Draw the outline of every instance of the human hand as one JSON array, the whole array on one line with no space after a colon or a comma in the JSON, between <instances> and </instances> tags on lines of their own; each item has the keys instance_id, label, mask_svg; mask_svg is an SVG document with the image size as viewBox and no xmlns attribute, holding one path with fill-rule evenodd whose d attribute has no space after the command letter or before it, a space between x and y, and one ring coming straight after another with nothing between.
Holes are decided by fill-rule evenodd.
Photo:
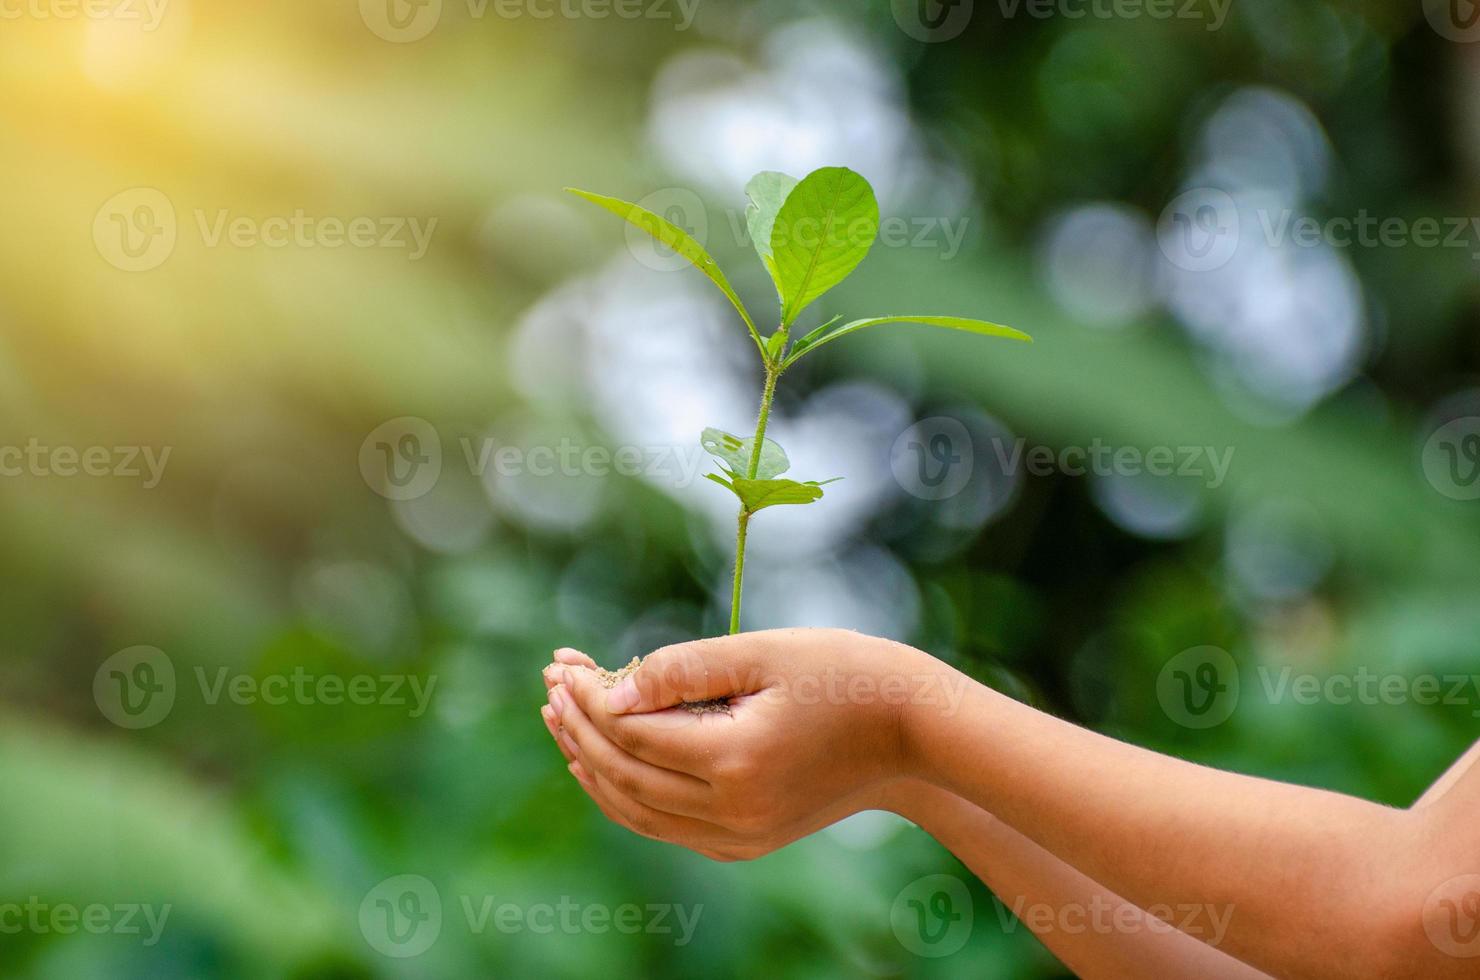
<instances>
[{"instance_id":1,"label":"human hand","mask_svg":"<svg viewBox=\"0 0 1480 980\"><path fill-rule=\"evenodd\" d=\"M950 672L931 657L903 645L842 630L777 630L680 644L657 651L633 674L610 692L601 687L588 656L563 650L545 673L551 701L542 712L574 775L608 816L644 835L681 844L720 859L755 858L862 809L884 805L886 794L910 774L900 727L902 709L924 690L935 691ZM729 698L730 713L691 714L679 704L714 698Z\"/></svg>"}]
</instances>

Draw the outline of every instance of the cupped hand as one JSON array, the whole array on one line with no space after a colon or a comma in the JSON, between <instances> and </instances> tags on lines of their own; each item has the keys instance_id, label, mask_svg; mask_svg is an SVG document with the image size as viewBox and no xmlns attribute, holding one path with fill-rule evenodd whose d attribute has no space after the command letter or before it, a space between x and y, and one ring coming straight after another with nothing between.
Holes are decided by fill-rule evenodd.
<instances>
[{"instance_id":1,"label":"cupped hand","mask_svg":"<svg viewBox=\"0 0 1480 980\"><path fill-rule=\"evenodd\" d=\"M721 860L755 858L860 810L878 806L912 769L900 730L903 708L945 691L946 669L931 657L898 643L840 630L798 629L760 632L679 644L652 653L638 670L610 691L601 686L589 656L562 650L545 673L550 702L542 712L575 777L609 817L646 836L678 843ZM729 712L691 713L682 703L725 698Z\"/></svg>"}]
</instances>

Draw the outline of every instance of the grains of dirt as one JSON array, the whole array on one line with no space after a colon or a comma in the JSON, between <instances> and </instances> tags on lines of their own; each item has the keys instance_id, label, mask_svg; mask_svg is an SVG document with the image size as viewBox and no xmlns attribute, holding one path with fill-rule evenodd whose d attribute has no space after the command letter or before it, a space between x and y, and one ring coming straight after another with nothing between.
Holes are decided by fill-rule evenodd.
<instances>
[{"instance_id":1,"label":"grains of dirt","mask_svg":"<svg viewBox=\"0 0 1480 980\"><path fill-rule=\"evenodd\" d=\"M599 666L593 668L605 690L613 688L622 680L637 670L641 663L640 658L634 657L629 663L615 671L609 671ZM731 714L727 699L722 698L683 703L683 707L694 714L717 713Z\"/></svg>"}]
</instances>

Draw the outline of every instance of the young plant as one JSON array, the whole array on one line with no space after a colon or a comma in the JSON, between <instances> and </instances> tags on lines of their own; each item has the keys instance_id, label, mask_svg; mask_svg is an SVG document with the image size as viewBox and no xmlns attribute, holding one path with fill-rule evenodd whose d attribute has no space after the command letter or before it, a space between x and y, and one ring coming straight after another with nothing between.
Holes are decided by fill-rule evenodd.
<instances>
[{"instance_id":1,"label":"young plant","mask_svg":"<svg viewBox=\"0 0 1480 980\"><path fill-rule=\"evenodd\" d=\"M1029 335L996 323L954 316L896 314L857 319L839 325L837 316L793 341L789 333L804 309L847 277L868 253L878 233L878 207L872 188L862 176L844 167L825 167L800 180L772 170L756 174L746 185L748 235L776 287L780 306L779 325L769 337L763 337L742 301L703 246L678 226L633 203L572 188L567 190L627 220L693 264L723 292L743 321L759 353L765 373L755 434L746 439L712 428L703 430L702 446L718 459L723 471L706 477L731 491L740 500L730 616L730 634L738 633L747 533L750 520L759 510L778 505L806 505L821 498L827 480L801 482L781 477L791 465L781 447L765 435L778 380L786 369L822 346L866 328L887 323L910 322L1029 342Z\"/></svg>"}]
</instances>

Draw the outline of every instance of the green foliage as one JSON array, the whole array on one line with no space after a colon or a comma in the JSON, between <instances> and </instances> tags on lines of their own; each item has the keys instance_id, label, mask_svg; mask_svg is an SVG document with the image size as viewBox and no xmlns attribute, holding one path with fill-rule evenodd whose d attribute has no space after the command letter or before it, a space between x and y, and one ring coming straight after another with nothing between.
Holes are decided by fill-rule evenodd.
<instances>
[{"instance_id":1,"label":"green foliage","mask_svg":"<svg viewBox=\"0 0 1480 980\"><path fill-rule=\"evenodd\" d=\"M720 460L732 474L746 474L754 443L753 437L743 439L710 426L702 431L701 444L706 451ZM773 440L765 438L754 478L764 480L778 476L789 469L790 463L782 447Z\"/></svg>"},{"instance_id":2,"label":"green foliage","mask_svg":"<svg viewBox=\"0 0 1480 980\"><path fill-rule=\"evenodd\" d=\"M863 177L845 167L828 167L812 172L791 190L775 217L770 240L771 262L783 303L781 323L789 327L805 307L842 281L862 262L877 236L879 223L878 205L871 187Z\"/></svg>"},{"instance_id":3,"label":"green foliage","mask_svg":"<svg viewBox=\"0 0 1480 980\"><path fill-rule=\"evenodd\" d=\"M760 351L766 376L755 436L746 440L714 428L705 428L700 444L723 463L727 475L708 474L706 478L734 492L740 502L731 615L731 633L738 632L746 532L750 516L769 506L810 504L822 498L824 481L798 481L776 478L790 467L782 447L764 436L779 374L805 354L839 338L872 326L894 322L914 322L993 337L1031 341L1022 331L983 320L941 315L890 315L853 320L833 330L839 316L808 333L788 351L789 329L803 309L848 277L868 253L880 229L878 206L872 187L862 176L845 167L824 167L799 180L770 170L756 174L746 185L748 233L775 285L781 305L779 329L763 342L751 318L712 258L683 230L635 204L571 188L566 189L622 217L684 256L719 286L740 313Z\"/></svg>"},{"instance_id":4,"label":"green foliage","mask_svg":"<svg viewBox=\"0 0 1480 980\"><path fill-rule=\"evenodd\" d=\"M1033 342L1030 336L1016 329L987 321L960 317L925 315L891 315L854 320L830 332L825 331L837 318L803 338L795 345L785 364L793 363L806 353L841 337L869 327L888 323L905 322L935 326L989 336Z\"/></svg>"},{"instance_id":5,"label":"green foliage","mask_svg":"<svg viewBox=\"0 0 1480 980\"><path fill-rule=\"evenodd\" d=\"M748 232L758 254L776 284L779 297L781 288L772 256L772 232L778 212L790 192L798 183L797 179L786 174L773 171L763 171L755 175L746 185L746 194L749 201L746 211Z\"/></svg>"},{"instance_id":6,"label":"green foliage","mask_svg":"<svg viewBox=\"0 0 1480 980\"><path fill-rule=\"evenodd\" d=\"M721 290L741 316L757 345L761 344L760 336L748 311L714 260L699 242L682 229L660 216L633 203L612 197L600 195L574 188L566 188L567 191L585 199L625 219L686 259L707 276Z\"/></svg>"}]
</instances>

